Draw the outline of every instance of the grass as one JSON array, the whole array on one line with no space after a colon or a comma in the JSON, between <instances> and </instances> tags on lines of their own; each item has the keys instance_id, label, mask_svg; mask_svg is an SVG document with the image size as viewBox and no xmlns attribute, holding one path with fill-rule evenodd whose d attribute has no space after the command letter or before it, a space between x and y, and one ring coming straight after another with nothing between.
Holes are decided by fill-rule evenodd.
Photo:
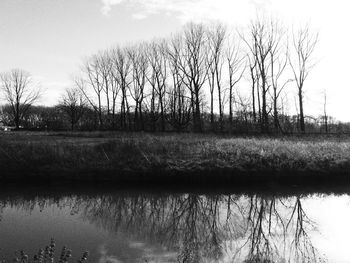
<instances>
[{"instance_id":1,"label":"grass","mask_svg":"<svg viewBox=\"0 0 350 263\"><path fill-rule=\"evenodd\" d=\"M2 179L11 179L16 180L28 178L52 179L89 180L146 181L154 180L177 181L228 181L236 179L264 180L268 178L289 178L313 176L331 178L350 175L350 137L281 137L277 138L263 137L234 137L210 135L182 134L105 133L101 132L83 133L20 133L4 133L0 135L0 166Z\"/></svg>"},{"instance_id":2,"label":"grass","mask_svg":"<svg viewBox=\"0 0 350 263\"><path fill-rule=\"evenodd\" d=\"M17 263L53 263L57 262L62 263L68 263L70 258L72 257L72 251L66 247L64 246L61 251L60 257L58 258L55 257L55 249L56 245L54 239L51 239L51 240L50 244L45 247L45 249L39 249L38 254L34 255L32 260L30 259L28 255L22 250L18 252L14 253L17 255L12 261L12 262ZM82 256L78 261L78 263L86 263L89 255L88 251L85 251ZM1 263L5 263L8 261L4 260L0 260Z\"/></svg>"}]
</instances>

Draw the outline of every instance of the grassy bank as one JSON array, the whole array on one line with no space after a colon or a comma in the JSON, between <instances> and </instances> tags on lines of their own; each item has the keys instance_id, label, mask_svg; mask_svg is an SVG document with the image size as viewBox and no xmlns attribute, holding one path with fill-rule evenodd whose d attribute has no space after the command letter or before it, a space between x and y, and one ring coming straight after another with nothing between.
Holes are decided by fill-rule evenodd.
<instances>
[{"instance_id":1,"label":"grassy bank","mask_svg":"<svg viewBox=\"0 0 350 263\"><path fill-rule=\"evenodd\" d=\"M0 135L0 160L1 178L7 180L23 180L27 179L52 180L66 179L71 180L86 180L101 181L106 180L129 181L177 181L198 182L246 180L263 180L271 178L295 178L299 176L317 178L332 178L350 175L350 138L346 137L293 137L271 138L265 137L243 138L209 135L183 134L152 134L96 133L4 133Z\"/></svg>"}]
</instances>

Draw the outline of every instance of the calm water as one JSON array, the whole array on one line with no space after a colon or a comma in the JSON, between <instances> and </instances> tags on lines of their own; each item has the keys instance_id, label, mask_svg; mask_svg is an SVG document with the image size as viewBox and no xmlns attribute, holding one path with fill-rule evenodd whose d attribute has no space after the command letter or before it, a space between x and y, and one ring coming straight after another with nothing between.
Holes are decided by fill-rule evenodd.
<instances>
[{"instance_id":1,"label":"calm water","mask_svg":"<svg viewBox=\"0 0 350 263\"><path fill-rule=\"evenodd\" d=\"M311 193L280 195L250 193L244 194L171 193L155 191L111 191L103 192L85 191L85 193L59 191L48 194L42 193L40 189L23 191L14 189L8 189L0 193L0 259L13 260L16 250L22 249L30 256L46 246L53 237L56 241L56 247L59 251L64 244L73 250L74 263L86 249L90 252L89 262L241 262L255 262L254 259L271 260L266 262L350 262L349 238L350 234L350 196L346 194L315 194Z\"/></svg>"}]
</instances>

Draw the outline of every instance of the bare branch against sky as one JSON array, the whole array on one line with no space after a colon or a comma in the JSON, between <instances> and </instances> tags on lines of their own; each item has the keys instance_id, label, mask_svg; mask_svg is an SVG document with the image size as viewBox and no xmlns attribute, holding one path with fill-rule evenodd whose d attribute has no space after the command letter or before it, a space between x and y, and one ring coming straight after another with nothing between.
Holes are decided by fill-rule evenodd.
<instances>
[{"instance_id":1,"label":"bare branch against sky","mask_svg":"<svg viewBox=\"0 0 350 263\"><path fill-rule=\"evenodd\" d=\"M258 0L152 0L148 1L136 0L93 0L89 1L79 0L66 1L26 0L1 0L0 5L0 72L5 72L15 68L20 68L30 72L35 80L40 81L47 91L43 100L48 105L54 105L58 99L71 84L71 75L77 73L82 57L89 56L99 50L104 50L114 46L150 40L156 38L168 37L180 31L182 26L190 21L208 23L221 22L230 29L234 27L245 32L251 21L259 16L276 18L288 28L299 28L306 24L310 24L310 30L319 34L319 40L314 55L320 62L313 70L308 82L308 88L304 96L311 99L304 110L310 114L317 115L322 111L322 90L327 89L327 110L330 115L345 121L350 120L349 116L341 105L346 105L350 92L346 85L347 68L345 64L350 58L350 53L344 52L350 44L350 38L347 26L350 22L350 18L347 13L350 4L344 0L327 1L307 0L270 0L266 1ZM241 94L251 88L245 76L239 85ZM282 90L289 95L288 87Z\"/></svg>"}]
</instances>

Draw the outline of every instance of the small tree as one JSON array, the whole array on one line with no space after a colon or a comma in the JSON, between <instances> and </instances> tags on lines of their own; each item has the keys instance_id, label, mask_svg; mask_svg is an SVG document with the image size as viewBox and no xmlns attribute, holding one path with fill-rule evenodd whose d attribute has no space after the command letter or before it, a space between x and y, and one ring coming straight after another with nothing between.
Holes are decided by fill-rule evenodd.
<instances>
[{"instance_id":1,"label":"small tree","mask_svg":"<svg viewBox=\"0 0 350 263\"><path fill-rule=\"evenodd\" d=\"M60 105L62 109L68 117L70 121L71 129L73 131L75 127L75 126L84 114L86 107L86 102L84 96L78 88L68 88L70 89L66 89L65 93L62 97L62 101L61 101Z\"/></svg>"},{"instance_id":2,"label":"small tree","mask_svg":"<svg viewBox=\"0 0 350 263\"><path fill-rule=\"evenodd\" d=\"M33 83L30 73L20 69L12 69L11 71L0 74L1 88L4 98L10 106L12 116L16 129L18 129L24 117L30 108L39 98L41 94L41 90Z\"/></svg>"}]
</instances>

